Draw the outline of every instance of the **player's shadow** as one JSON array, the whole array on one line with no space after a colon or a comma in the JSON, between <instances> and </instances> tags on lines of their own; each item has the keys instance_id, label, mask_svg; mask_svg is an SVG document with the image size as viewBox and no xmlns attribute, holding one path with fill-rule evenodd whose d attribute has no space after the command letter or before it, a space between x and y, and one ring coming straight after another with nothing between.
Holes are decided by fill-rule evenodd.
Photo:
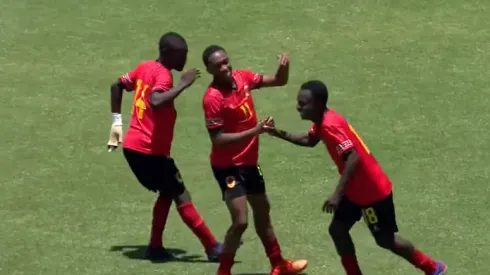
<instances>
[{"instance_id":1,"label":"player's shadow","mask_svg":"<svg viewBox=\"0 0 490 275\"><path fill-rule=\"evenodd\" d=\"M209 263L209 261L202 259L202 255L191 255L187 254L187 251L181 249L171 248L166 247L167 251L174 255L174 259L164 260L151 260L146 257L145 253L147 246L141 245L122 245L118 246L112 246L110 250L112 252L121 252L123 256L124 256L130 259L139 260L147 260L153 263L177 262L198 263Z\"/></svg>"}]
</instances>

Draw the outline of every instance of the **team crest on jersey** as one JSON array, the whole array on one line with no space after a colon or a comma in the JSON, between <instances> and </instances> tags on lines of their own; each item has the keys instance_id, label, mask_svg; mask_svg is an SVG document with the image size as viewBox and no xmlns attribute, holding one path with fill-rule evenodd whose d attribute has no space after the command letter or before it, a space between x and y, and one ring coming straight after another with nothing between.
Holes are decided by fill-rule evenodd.
<instances>
[{"instance_id":1,"label":"team crest on jersey","mask_svg":"<svg viewBox=\"0 0 490 275\"><path fill-rule=\"evenodd\" d=\"M231 176L227 176L229 177L226 177L225 181L228 188L230 188L230 189L235 187L236 183L235 177Z\"/></svg>"}]
</instances>

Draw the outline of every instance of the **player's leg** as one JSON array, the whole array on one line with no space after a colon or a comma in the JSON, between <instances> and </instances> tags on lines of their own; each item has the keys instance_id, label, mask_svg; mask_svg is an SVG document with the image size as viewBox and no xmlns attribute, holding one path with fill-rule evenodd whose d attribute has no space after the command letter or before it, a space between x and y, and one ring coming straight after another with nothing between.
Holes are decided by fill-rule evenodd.
<instances>
[{"instance_id":1,"label":"player's leg","mask_svg":"<svg viewBox=\"0 0 490 275\"><path fill-rule=\"evenodd\" d=\"M242 236L248 226L246 191L243 185L243 182L238 173L236 167L224 168L219 168L213 167L213 172L222 192L224 201L225 201L231 217L232 222L226 233L222 251L219 262L220 262L217 274L220 275L227 275L231 274L231 269L234 263L235 255L241 241Z\"/></svg>"},{"instance_id":2,"label":"player's leg","mask_svg":"<svg viewBox=\"0 0 490 275\"><path fill-rule=\"evenodd\" d=\"M436 275L443 274L446 268L444 263L436 261L416 248L414 246L410 241L404 239L397 234L398 230L392 194L390 194L387 198L375 203L370 207L363 210L364 217L378 245L381 247L391 251L395 254L405 259L417 268L429 275Z\"/></svg>"},{"instance_id":3,"label":"player's leg","mask_svg":"<svg viewBox=\"0 0 490 275\"><path fill-rule=\"evenodd\" d=\"M151 169L159 163L154 156L144 154L134 151L126 149L123 149L123 153L131 169L140 183L150 191L159 193L154 203L152 215L152 221L150 233L150 238L146 254L149 259L156 260L170 260L173 256L165 250L162 244L162 236L164 231L172 201L170 197L164 194L158 192L158 185L156 180L153 176L154 170Z\"/></svg>"},{"instance_id":4,"label":"player's leg","mask_svg":"<svg viewBox=\"0 0 490 275\"><path fill-rule=\"evenodd\" d=\"M230 274L232 266L233 266L236 253L240 245L241 239L243 234L248 227L247 208L246 196L244 195L238 197L226 199L226 204L231 216L232 222L226 233L222 251L220 258L220 264L218 270L218 275L226 275Z\"/></svg>"},{"instance_id":5,"label":"player's leg","mask_svg":"<svg viewBox=\"0 0 490 275\"><path fill-rule=\"evenodd\" d=\"M204 248L209 261L215 262L219 260L219 256L221 252L222 248L222 244L218 242L207 225L201 217L195 208L191 200L189 192L188 193L187 188L182 194L173 198L176 202L177 210L182 220L192 231L199 239L202 244Z\"/></svg>"},{"instance_id":6,"label":"player's leg","mask_svg":"<svg viewBox=\"0 0 490 275\"><path fill-rule=\"evenodd\" d=\"M164 163L160 166L164 171L165 178L161 180L164 182L165 192L171 196L175 202L177 210L183 222L188 226L201 242L210 261L218 261L218 258L221 251L221 244L217 242L214 236L200 215L195 208L190 195L185 186L179 171L172 158L166 158Z\"/></svg>"},{"instance_id":7,"label":"player's leg","mask_svg":"<svg viewBox=\"0 0 490 275\"><path fill-rule=\"evenodd\" d=\"M270 204L266 194L265 183L259 166L253 167L244 167L241 171L243 179L244 178L247 191L247 199L253 211L254 224L256 232L261 240L263 244L266 254L270 261L272 268L271 274L296 274L306 269L308 262L305 260L287 261L282 256L281 249L277 239L271 222L270 213Z\"/></svg>"},{"instance_id":8,"label":"player's leg","mask_svg":"<svg viewBox=\"0 0 490 275\"><path fill-rule=\"evenodd\" d=\"M329 233L334 243L337 252L341 259L342 265L347 275L361 275L362 273L357 260L355 247L350 234L350 230L355 223L361 218L361 208L350 201L348 198L344 197L335 212L332 220L329 226Z\"/></svg>"}]
</instances>

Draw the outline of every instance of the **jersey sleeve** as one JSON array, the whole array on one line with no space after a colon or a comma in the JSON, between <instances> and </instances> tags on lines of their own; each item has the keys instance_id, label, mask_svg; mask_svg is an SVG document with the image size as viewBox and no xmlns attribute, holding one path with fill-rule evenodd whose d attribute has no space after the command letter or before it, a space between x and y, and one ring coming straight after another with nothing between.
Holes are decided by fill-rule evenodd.
<instances>
[{"instance_id":1,"label":"jersey sleeve","mask_svg":"<svg viewBox=\"0 0 490 275\"><path fill-rule=\"evenodd\" d=\"M139 64L130 71L123 75L118 78L128 91L133 91L134 89L135 82L139 71L141 67L141 65Z\"/></svg>"},{"instance_id":2,"label":"jersey sleeve","mask_svg":"<svg viewBox=\"0 0 490 275\"><path fill-rule=\"evenodd\" d=\"M328 142L335 146L336 151L339 156L341 155L348 150L353 148L354 146L353 142L352 141L349 137L346 130L342 125L336 124L334 125L330 125L326 127L327 133L327 142Z\"/></svg>"},{"instance_id":3,"label":"jersey sleeve","mask_svg":"<svg viewBox=\"0 0 490 275\"><path fill-rule=\"evenodd\" d=\"M249 70L241 70L242 76L249 87L250 90L257 89L259 89L262 83L263 78L262 74L258 73L255 73Z\"/></svg>"},{"instance_id":4,"label":"jersey sleeve","mask_svg":"<svg viewBox=\"0 0 490 275\"><path fill-rule=\"evenodd\" d=\"M153 87L152 88L152 92L155 91L162 91L164 92L170 90L173 86L173 82L172 77L170 73L165 71L160 71L155 77L155 82Z\"/></svg>"},{"instance_id":5,"label":"jersey sleeve","mask_svg":"<svg viewBox=\"0 0 490 275\"><path fill-rule=\"evenodd\" d=\"M222 102L220 98L219 97L206 94L203 99L203 107L205 119L205 121L207 129L215 129L223 126L224 121L222 115Z\"/></svg>"}]
</instances>

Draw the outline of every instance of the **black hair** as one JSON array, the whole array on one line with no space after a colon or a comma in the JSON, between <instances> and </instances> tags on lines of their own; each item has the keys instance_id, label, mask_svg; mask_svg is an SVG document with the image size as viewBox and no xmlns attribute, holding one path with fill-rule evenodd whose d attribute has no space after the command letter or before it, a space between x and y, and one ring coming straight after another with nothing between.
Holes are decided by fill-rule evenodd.
<instances>
[{"instance_id":1,"label":"black hair","mask_svg":"<svg viewBox=\"0 0 490 275\"><path fill-rule=\"evenodd\" d=\"M208 66L210 56L216 52L218 51L222 51L226 52L224 48L218 45L211 45L207 47L206 47L204 51L203 50L202 58L203 62L206 67Z\"/></svg>"},{"instance_id":2,"label":"black hair","mask_svg":"<svg viewBox=\"0 0 490 275\"><path fill-rule=\"evenodd\" d=\"M168 51L187 49L187 44L184 38L179 34L175 32L167 32L161 36L159 43L159 49L160 53L162 53Z\"/></svg>"},{"instance_id":3,"label":"black hair","mask_svg":"<svg viewBox=\"0 0 490 275\"><path fill-rule=\"evenodd\" d=\"M326 86L322 81L316 80L311 80L302 84L300 89L303 90L310 90L314 99L320 101L321 104L322 102L322 105L326 105L328 101L328 90Z\"/></svg>"}]
</instances>

